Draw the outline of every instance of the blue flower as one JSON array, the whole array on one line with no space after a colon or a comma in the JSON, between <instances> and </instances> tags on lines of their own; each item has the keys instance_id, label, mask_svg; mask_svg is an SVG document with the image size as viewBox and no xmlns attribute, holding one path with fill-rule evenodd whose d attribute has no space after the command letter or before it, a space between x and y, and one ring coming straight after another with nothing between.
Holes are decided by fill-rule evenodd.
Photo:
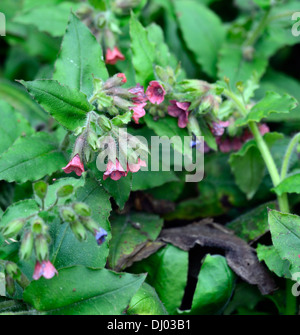
<instances>
[{"instance_id":1,"label":"blue flower","mask_svg":"<svg viewBox=\"0 0 300 335\"><path fill-rule=\"evenodd\" d=\"M98 231L96 231L95 236L96 240L98 245L100 245L104 243L107 235L108 233L104 229L100 227Z\"/></svg>"}]
</instances>

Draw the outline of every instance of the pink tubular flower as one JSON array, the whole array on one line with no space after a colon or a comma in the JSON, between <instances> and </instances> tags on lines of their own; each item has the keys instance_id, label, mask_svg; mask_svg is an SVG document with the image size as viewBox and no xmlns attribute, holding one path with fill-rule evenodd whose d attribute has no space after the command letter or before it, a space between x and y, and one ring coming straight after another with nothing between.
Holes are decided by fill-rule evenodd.
<instances>
[{"instance_id":1,"label":"pink tubular flower","mask_svg":"<svg viewBox=\"0 0 300 335\"><path fill-rule=\"evenodd\" d=\"M270 130L267 124L263 123L265 124L262 124L258 126L260 133L262 136L270 131Z\"/></svg>"},{"instance_id":2,"label":"pink tubular flower","mask_svg":"<svg viewBox=\"0 0 300 335\"><path fill-rule=\"evenodd\" d=\"M122 78L122 83L126 83L127 81L127 79L124 73L119 73L118 72L117 77Z\"/></svg>"},{"instance_id":3,"label":"pink tubular flower","mask_svg":"<svg viewBox=\"0 0 300 335\"><path fill-rule=\"evenodd\" d=\"M77 176L81 176L84 171L84 166L80 159L79 154L76 154L72 159L67 165L68 166L61 168L65 171L64 172L68 174L72 172L72 171L76 171L75 172Z\"/></svg>"},{"instance_id":4,"label":"pink tubular flower","mask_svg":"<svg viewBox=\"0 0 300 335\"><path fill-rule=\"evenodd\" d=\"M127 173L123 168L117 158L115 165L110 159L108 162L106 170L104 173L103 178L103 180L105 180L109 177L113 180L117 181L118 180L122 177L127 175Z\"/></svg>"},{"instance_id":5,"label":"pink tubular flower","mask_svg":"<svg viewBox=\"0 0 300 335\"><path fill-rule=\"evenodd\" d=\"M146 113L144 109L147 103L142 103L138 104L134 104L134 106L129 107L132 111L133 109L133 113L132 117L135 123L138 124L139 124L139 119L145 115Z\"/></svg>"},{"instance_id":6,"label":"pink tubular flower","mask_svg":"<svg viewBox=\"0 0 300 335\"><path fill-rule=\"evenodd\" d=\"M148 99L146 94L144 92L144 87L142 86L138 83L135 87L129 89L128 91L136 96L132 98L132 101L136 104L144 103L147 102Z\"/></svg>"},{"instance_id":7,"label":"pink tubular flower","mask_svg":"<svg viewBox=\"0 0 300 335\"><path fill-rule=\"evenodd\" d=\"M138 157L138 162L136 163L128 163L127 166L127 172L129 172L129 171L133 173L137 172L139 171L141 167L145 167L147 166L145 161L144 161L139 158Z\"/></svg>"},{"instance_id":8,"label":"pink tubular flower","mask_svg":"<svg viewBox=\"0 0 300 335\"><path fill-rule=\"evenodd\" d=\"M168 107L168 114L173 117L178 117L178 126L181 128L185 128L187 125L188 121L188 117L189 113L188 109L190 105L190 103L188 102L179 102L175 100L170 100L171 105L169 106Z\"/></svg>"},{"instance_id":9,"label":"pink tubular flower","mask_svg":"<svg viewBox=\"0 0 300 335\"><path fill-rule=\"evenodd\" d=\"M116 46L111 50L110 48L107 48L106 53L106 61L105 59L106 64L109 64L114 65L119 60L125 60L125 58L124 56Z\"/></svg>"},{"instance_id":10,"label":"pink tubular flower","mask_svg":"<svg viewBox=\"0 0 300 335\"><path fill-rule=\"evenodd\" d=\"M36 261L33 277L34 280L37 280L42 276L47 279L51 279L55 274L58 274L57 270L55 268L49 260L47 261L46 262L45 260L40 263L39 261Z\"/></svg>"},{"instance_id":11,"label":"pink tubular flower","mask_svg":"<svg viewBox=\"0 0 300 335\"><path fill-rule=\"evenodd\" d=\"M163 102L164 101L164 97L166 93L164 89L160 83L156 81L151 81L146 91L146 94L150 102L154 104L159 104Z\"/></svg>"}]
</instances>

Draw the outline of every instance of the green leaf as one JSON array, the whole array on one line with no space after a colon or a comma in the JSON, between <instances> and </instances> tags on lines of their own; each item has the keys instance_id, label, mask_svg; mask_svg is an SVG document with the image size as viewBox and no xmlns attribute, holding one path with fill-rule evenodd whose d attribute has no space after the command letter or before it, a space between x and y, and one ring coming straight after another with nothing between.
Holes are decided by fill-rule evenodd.
<instances>
[{"instance_id":1,"label":"green leaf","mask_svg":"<svg viewBox=\"0 0 300 335\"><path fill-rule=\"evenodd\" d=\"M0 107L1 119L2 121L0 125L1 140L0 143L0 154L9 148L19 136L24 136L33 134L33 130L26 119L22 115L17 112L8 104L4 101L0 101Z\"/></svg>"},{"instance_id":2,"label":"green leaf","mask_svg":"<svg viewBox=\"0 0 300 335\"><path fill-rule=\"evenodd\" d=\"M110 244L110 251L108 261L109 268L119 271L124 269L132 264L131 259L141 248L147 244L147 242L156 240L162 228L163 220L158 216L145 213L129 213L126 215L115 215L111 217L112 238Z\"/></svg>"},{"instance_id":3,"label":"green leaf","mask_svg":"<svg viewBox=\"0 0 300 335\"><path fill-rule=\"evenodd\" d=\"M270 270L275 273L278 277L291 278L291 275L289 269L290 264L288 260L285 260L281 259L279 255L274 246L267 246L259 244L258 245L256 249L259 261L264 261Z\"/></svg>"},{"instance_id":4,"label":"green leaf","mask_svg":"<svg viewBox=\"0 0 300 335\"><path fill-rule=\"evenodd\" d=\"M294 174L287 177L282 181L274 188L273 189L279 196L283 194L284 193L295 193L300 194L300 174L298 173L296 174Z\"/></svg>"},{"instance_id":5,"label":"green leaf","mask_svg":"<svg viewBox=\"0 0 300 335\"><path fill-rule=\"evenodd\" d=\"M141 287L133 297L129 305L127 312L128 315L166 315L168 314L164 306L160 300L154 288L147 284L148 283L143 283Z\"/></svg>"},{"instance_id":6,"label":"green leaf","mask_svg":"<svg viewBox=\"0 0 300 335\"><path fill-rule=\"evenodd\" d=\"M268 219L272 238L273 244L281 259L284 260L288 260L291 264L290 270L292 274L299 271L300 263L299 251L300 237L300 232L299 228L300 224L300 217L296 215L282 213L278 211L274 210L270 210L268 214Z\"/></svg>"},{"instance_id":7,"label":"green leaf","mask_svg":"<svg viewBox=\"0 0 300 335\"><path fill-rule=\"evenodd\" d=\"M241 215L232 221L227 224L226 226L234 231L236 235L243 239L247 242L254 240L259 237L265 233L269 230L268 219L268 213L267 208L275 209L275 202L268 202L257 207Z\"/></svg>"},{"instance_id":8,"label":"green leaf","mask_svg":"<svg viewBox=\"0 0 300 335\"><path fill-rule=\"evenodd\" d=\"M36 309L42 311L46 311L50 314L57 315L121 315L129 304L131 299L144 281L145 275L120 274L104 269L97 269L87 268L80 266L72 266L74 267L65 268L59 271L59 275L49 280L41 279L37 281L33 281L25 290L23 294L24 301L30 304Z\"/></svg>"},{"instance_id":9,"label":"green leaf","mask_svg":"<svg viewBox=\"0 0 300 335\"><path fill-rule=\"evenodd\" d=\"M149 284L154 287L160 299L163 303L169 314L174 315L181 304L184 293L187 280L188 260L188 254L187 252L177 248L170 244L144 260L135 264L131 269L136 273L147 272L148 274L146 281Z\"/></svg>"},{"instance_id":10,"label":"green leaf","mask_svg":"<svg viewBox=\"0 0 300 335\"><path fill-rule=\"evenodd\" d=\"M60 4L50 5L46 5L44 3L41 7L40 2L37 7L32 8L28 11L19 15L14 18L14 22L25 24L31 24L37 27L38 30L49 33L51 36L58 37L63 35L66 29L67 24L68 20L69 14L71 10L75 11L79 8L79 4L77 4L70 2L64 2Z\"/></svg>"},{"instance_id":11,"label":"green leaf","mask_svg":"<svg viewBox=\"0 0 300 335\"><path fill-rule=\"evenodd\" d=\"M90 233L87 234L87 240L82 242L78 241L72 232L68 224L61 224L60 220L55 220L50 226L50 232L53 242L51 248L51 259L53 263L58 269L66 266L75 265L82 265L96 267L104 267L106 263L106 259L109 251L108 244L110 237L109 235L105 242L100 246L97 245L95 237ZM62 184L73 184L77 189L76 196L76 200L83 202L91 208L92 212L92 218L103 228L110 234L110 227L108 219L111 209L109 198L109 196L101 186L94 180L90 178L86 180L84 187L77 188L83 183L77 184L73 183L70 183L69 177L58 182L53 185L49 186L48 197L47 202L50 204L54 198L52 195ZM51 186L55 186L55 188L51 188Z\"/></svg>"},{"instance_id":12,"label":"green leaf","mask_svg":"<svg viewBox=\"0 0 300 335\"><path fill-rule=\"evenodd\" d=\"M262 99L265 95L267 91L274 91L282 95L286 93L291 95L300 101L300 85L299 81L283 73L279 72L269 69L266 74L262 79L260 83L260 87L256 93L256 100ZM275 113L272 113L268 116L267 121L277 122L288 121L292 122L300 119L300 107L299 105L294 109L289 112L291 113L283 113L279 114Z\"/></svg>"},{"instance_id":13,"label":"green leaf","mask_svg":"<svg viewBox=\"0 0 300 335\"><path fill-rule=\"evenodd\" d=\"M42 178L47 175L50 175L54 172L61 169L66 163L65 157L58 147L58 145L51 135L46 133L40 132L27 137L22 137L16 140L12 146L4 153L0 157L0 180L5 180L9 182L15 181L18 182L34 181Z\"/></svg>"},{"instance_id":14,"label":"green leaf","mask_svg":"<svg viewBox=\"0 0 300 335\"><path fill-rule=\"evenodd\" d=\"M84 93L85 93L89 98L93 91L93 77L105 80L109 77L104 62L101 47L85 24L80 21L72 12L70 19L63 41L60 54L55 64L55 70L53 78L59 82Z\"/></svg>"},{"instance_id":15,"label":"green leaf","mask_svg":"<svg viewBox=\"0 0 300 335\"><path fill-rule=\"evenodd\" d=\"M294 109L297 105L296 99L289 95L285 93L282 97L280 94L273 92L267 92L265 97L255 105L245 117L239 119L234 123L238 126L242 126L247 125L249 121L260 122L264 118L265 118L271 113L289 113L290 110Z\"/></svg>"},{"instance_id":16,"label":"green leaf","mask_svg":"<svg viewBox=\"0 0 300 335\"><path fill-rule=\"evenodd\" d=\"M129 25L130 27L131 46L132 52L132 60L136 73L136 82L138 82L144 86L148 84L148 82L154 79L153 66L154 61L155 57L155 51L154 46L149 40L148 35L146 30L132 13Z\"/></svg>"},{"instance_id":17,"label":"green leaf","mask_svg":"<svg viewBox=\"0 0 300 335\"><path fill-rule=\"evenodd\" d=\"M216 65L217 63L219 50L225 38L225 32L220 19L213 11L201 4L194 1L187 0L175 1L175 7L178 17L179 25L182 31L184 39L188 47L194 54L199 65L201 65L204 72L205 72L212 77L216 77L217 71Z\"/></svg>"},{"instance_id":18,"label":"green leaf","mask_svg":"<svg viewBox=\"0 0 300 335\"><path fill-rule=\"evenodd\" d=\"M246 142L243 146L237 153L231 154L229 161L232 171L235 177L235 181L240 188L246 195L248 199L251 199L255 194L261 182L265 172L265 164L257 147L254 142Z\"/></svg>"},{"instance_id":19,"label":"green leaf","mask_svg":"<svg viewBox=\"0 0 300 335\"><path fill-rule=\"evenodd\" d=\"M260 185L265 173L265 164L256 143L254 139L246 142L238 152L231 154L229 161L232 171L235 177L235 180L240 189L245 193L248 199L250 199L254 196ZM279 133L274 132L272 133L267 133L264 135L264 139L270 148L277 140L282 139L283 135Z\"/></svg>"},{"instance_id":20,"label":"green leaf","mask_svg":"<svg viewBox=\"0 0 300 335\"><path fill-rule=\"evenodd\" d=\"M260 53L256 52L253 57L251 61L245 59L243 55L242 46L230 43L226 43L220 50L218 66L218 78L222 79L226 76L230 80L230 84L232 89L236 90L236 83L240 81L246 83L251 77L255 73L258 80L262 76L266 69L268 64L267 58L262 56Z\"/></svg>"},{"instance_id":21,"label":"green leaf","mask_svg":"<svg viewBox=\"0 0 300 335\"><path fill-rule=\"evenodd\" d=\"M132 185L132 175L130 172L126 177L122 177L120 180L116 181L112 180L113 179L107 178L108 179L102 181L103 186L106 191L113 197L120 209L123 209L125 204L129 197L131 191Z\"/></svg>"},{"instance_id":22,"label":"green leaf","mask_svg":"<svg viewBox=\"0 0 300 335\"><path fill-rule=\"evenodd\" d=\"M12 83L4 80L0 80L0 98L2 99L11 105L27 119L33 127L34 127L42 123L47 122L48 118L47 114L43 110L34 100L32 100L25 90L21 85Z\"/></svg>"},{"instance_id":23,"label":"green leaf","mask_svg":"<svg viewBox=\"0 0 300 335\"><path fill-rule=\"evenodd\" d=\"M230 299L234 288L235 276L234 274L227 264L225 257L218 255L213 255L207 254L201 268L196 288L193 299L191 310L189 314L203 315L204 314L221 314Z\"/></svg>"},{"instance_id":24,"label":"green leaf","mask_svg":"<svg viewBox=\"0 0 300 335\"><path fill-rule=\"evenodd\" d=\"M13 220L19 218L25 218L39 211L39 207L36 201L32 199L26 199L28 200L23 200L15 203L8 207L1 218L0 225L2 227L6 225Z\"/></svg>"},{"instance_id":25,"label":"green leaf","mask_svg":"<svg viewBox=\"0 0 300 335\"><path fill-rule=\"evenodd\" d=\"M73 131L78 127L83 125L86 119L86 115L89 111L93 110L93 106L88 102L85 94L76 89L72 89L67 86L60 85L56 80L39 80L26 82L22 80L21 82L26 88L32 97L52 116L67 129Z\"/></svg>"}]
</instances>

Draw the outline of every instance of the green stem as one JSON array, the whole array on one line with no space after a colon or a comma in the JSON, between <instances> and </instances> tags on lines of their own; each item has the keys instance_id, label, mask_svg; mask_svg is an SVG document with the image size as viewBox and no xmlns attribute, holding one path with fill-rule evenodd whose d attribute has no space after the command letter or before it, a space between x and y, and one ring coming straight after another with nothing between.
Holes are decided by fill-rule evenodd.
<instances>
[{"instance_id":1,"label":"green stem","mask_svg":"<svg viewBox=\"0 0 300 335\"><path fill-rule=\"evenodd\" d=\"M252 46L253 46L267 25L270 11L270 9L268 9L265 13L260 22L256 28L252 33L247 39L244 45L245 47Z\"/></svg>"},{"instance_id":2,"label":"green stem","mask_svg":"<svg viewBox=\"0 0 300 335\"><path fill-rule=\"evenodd\" d=\"M291 155L295 146L296 146L300 139L300 133L297 133L291 140L288 146L285 154L283 160L281 172L281 180L285 179L286 176L288 172L289 163Z\"/></svg>"},{"instance_id":3,"label":"green stem","mask_svg":"<svg viewBox=\"0 0 300 335\"><path fill-rule=\"evenodd\" d=\"M249 127L254 137L263 159L269 172L273 185L276 186L280 183L281 179L275 163L268 146L260 133L256 123L252 121L253 122L249 122ZM297 301L296 297L293 295L291 290L293 281L287 279L286 286L286 305L285 314L290 316L290 314L294 315L296 311ZM239 109L241 114L244 116L247 114L247 110L245 106L241 101L232 91L225 89L223 93L233 100ZM288 166L288 162L292 151L294 146L300 138L298 133L292 140L286 152L283 164L283 171L282 176L286 173ZM277 196L278 200L279 208L281 212L289 213L289 205L287 196L286 192L280 196Z\"/></svg>"}]
</instances>

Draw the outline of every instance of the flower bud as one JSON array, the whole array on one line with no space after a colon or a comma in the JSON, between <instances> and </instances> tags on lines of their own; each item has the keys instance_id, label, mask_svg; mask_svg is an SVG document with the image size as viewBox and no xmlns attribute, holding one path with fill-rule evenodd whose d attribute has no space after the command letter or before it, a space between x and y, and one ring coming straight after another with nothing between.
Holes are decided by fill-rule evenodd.
<instances>
[{"instance_id":1,"label":"flower bud","mask_svg":"<svg viewBox=\"0 0 300 335\"><path fill-rule=\"evenodd\" d=\"M90 130L89 130L87 138L87 140L89 144L93 149L93 150L97 150L98 148L98 137L94 131Z\"/></svg>"},{"instance_id":2,"label":"flower bud","mask_svg":"<svg viewBox=\"0 0 300 335\"><path fill-rule=\"evenodd\" d=\"M178 83L178 87L181 92L188 93L196 93L200 95L201 95L207 92L211 89L211 86L208 82L200 80L192 79L187 79Z\"/></svg>"},{"instance_id":3,"label":"flower bud","mask_svg":"<svg viewBox=\"0 0 300 335\"><path fill-rule=\"evenodd\" d=\"M36 234L41 234L46 228L45 229L45 224L42 218L38 217L36 217L32 222L32 232Z\"/></svg>"},{"instance_id":4,"label":"flower bud","mask_svg":"<svg viewBox=\"0 0 300 335\"><path fill-rule=\"evenodd\" d=\"M128 111L128 108L132 106L132 102L129 101L119 97L120 96L114 96L113 99L114 105L117 107L126 111Z\"/></svg>"},{"instance_id":5,"label":"flower bud","mask_svg":"<svg viewBox=\"0 0 300 335\"><path fill-rule=\"evenodd\" d=\"M60 213L61 219L65 222L72 222L76 220L76 215L74 211L69 207L63 207L60 209Z\"/></svg>"},{"instance_id":6,"label":"flower bud","mask_svg":"<svg viewBox=\"0 0 300 335\"><path fill-rule=\"evenodd\" d=\"M33 186L34 191L35 193L40 199L44 199L46 195L47 191L48 185L47 183L41 180L41 181L36 182Z\"/></svg>"},{"instance_id":7,"label":"flower bud","mask_svg":"<svg viewBox=\"0 0 300 335\"><path fill-rule=\"evenodd\" d=\"M80 241L82 241L86 239L87 238L87 234L85 229L83 225L78 221L77 220L70 223L70 226L76 238Z\"/></svg>"},{"instance_id":8,"label":"flower bud","mask_svg":"<svg viewBox=\"0 0 300 335\"><path fill-rule=\"evenodd\" d=\"M5 287L6 291L10 296L14 296L15 292L16 292L15 283L12 277L11 277L7 274L5 274Z\"/></svg>"},{"instance_id":9,"label":"flower bud","mask_svg":"<svg viewBox=\"0 0 300 335\"><path fill-rule=\"evenodd\" d=\"M91 216L91 210L89 206L84 203L78 202L76 203L74 203L72 207L73 207L74 210L78 215L86 217L87 216Z\"/></svg>"},{"instance_id":10,"label":"flower bud","mask_svg":"<svg viewBox=\"0 0 300 335\"><path fill-rule=\"evenodd\" d=\"M86 229L93 233L95 233L99 228L98 224L91 218L89 217L85 217L81 219L83 220L81 221L83 225L84 225Z\"/></svg>"},{"instance_id":11,"label":"flower bud","mask_svg":"<svg viewBox=\"0 0 300 335\"><path fill-rule=\"evenodd\" d=\"M125 74L121 73L117 73L119 74L116 74L112 77L111 77L105 82L103 86L103 90L108 90L114 87L117 87L123 85L127 80Z\"/></svg>"},{"instance_id":12,"label":"flower bud","mask_svg":"<svg viewBox=\"0 0 300 335\"><path fill-rule=\"evenodd\" d=\"M97 120L98 125L102 128L102 130L106 132L111 130L112 126L110 120L106 117L104 115L100 115Z\"/></svg>"},{"instance_id":13,"label":"flower bud","mask_svg":"<svg viewBox=\"0 0 300 335\"><path fill-rule=\"evenodd\" d=\"M16 264L12 262L6 262L5 267L5 273L11 277L11 278L15 280L19 280L20 279L22 274L21 271L17 265L18 264Z\"/></svg>"},{"instance_id":14,"label":"flower bud","mask_svg":"<svg viewBox=\"0 0 300 335\"><path fill-rule=\"evenodd\" d=\"M74 187L71 185L66 185L62 186L62 187L58 189L57 193L56 193L58 198L65 197L66 197L70 195L74 192Z\"/></svg>"},{"instance_id":15,"label":"flower bud","mask_svg":"<svg viewBox=\"0 0 300 335\"><path fill-rule=\"evenodd\" d=\"M27 231L29 232L26 232L22 240L22 241L19 253L20 253L20 258L23 260L28 260L32 254L34 242L34 236L32 232L31 231Z\"/></svg>"},{"instance_id":16,"label":"flower bud","mask_svg":"<svg viewBox=\"0 0 300 335\"><path fill-rule=\"evenodd\" d=\"M49 250L47 240L44 235L40 234L35 238L35 251L37 259L41 262L42 261L48 259L49 255Z\"/></svg>"},{"instance_id":17,"label":"flower bud","mask_svg":"<svg viewBox=\"0 0 300 335\"><path fill-rule=\"evenodd\" d=\"M8 238L13 237L18 234L23 227L25 223L25 220L23 219L15 219L9 223L4 227L2 232L4 237Z\"/></svg>"}]
</instances>

